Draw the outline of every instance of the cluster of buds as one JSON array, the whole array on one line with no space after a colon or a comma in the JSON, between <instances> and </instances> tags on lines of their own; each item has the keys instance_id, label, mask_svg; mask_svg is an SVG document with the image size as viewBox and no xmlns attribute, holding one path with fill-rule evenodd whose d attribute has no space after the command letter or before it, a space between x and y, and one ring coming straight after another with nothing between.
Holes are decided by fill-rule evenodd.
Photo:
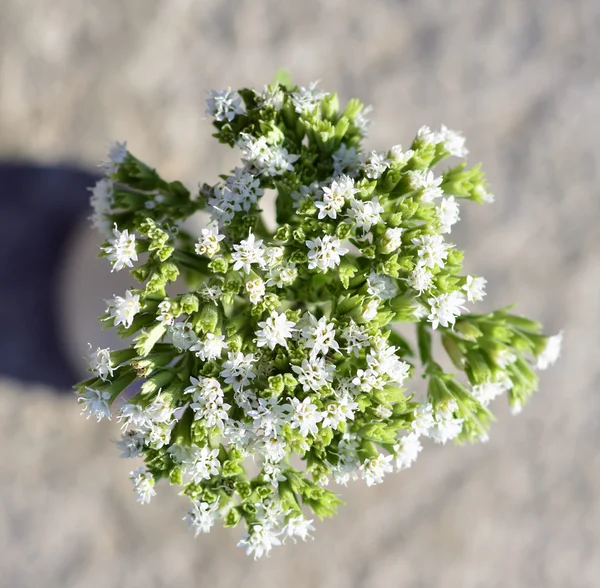
<instances>
[{"instance_id":1,"label":"cluster of buds","mask_svg":"<svg viewBox=\"0 0 600 588\"><path fill-rule=\"evenodd\" d=\"M241 149L241 164L214 186L203 184L194 195L179 182L167 182L117 142L110 151L104 177L92 191L93 224L106 234L102 254L117 272L127 267L138 285L109 301L103 321L133 343L122 350L98 349L90 353L91 378L76 387L85 413L98 419L115 417L122 424L122 456L143 459L144 465L130 473L140 503L149 502L160 478L180 486L190 504L186 519L196 534L208 532L218 520L227 527L243 526L241 546L258 558L288 539L309 538L315 517L333 516L341 502L332 486L360 480L370 486L382 482L386 474L412 466L427 439L437 443L486 440L492 400L505 394L514 412L518 411L537 387L537 373L557 360L562 336L544 336L538 323L505 310L471 315L465 307L484 298L486 279L462 274L463 253L446 239L459 219L459 201L493 202L480 168L459 164L437 173L433 169L446 157L466 157L465 138L443 126L438 132L422 126L409 148L366 153L361 148L368 124L365 106L353 99L341 110L336 95L320 91L315 83L306 88L278 82L261 90L212 92L207 104L220 142ZM181 222L202 208L212 219L197 239L181 228ZM275 191L277 229L271 232L260 213L264 191ZM416 373L427 380L426 392L420 395L410 390L409 379ZM434 357L433 337L439 337L449 361ZM189 286L185 294L168 294L181 275ZM416 329L414 350L406 334L410 326Z\"/></svg>"}]
</instances>

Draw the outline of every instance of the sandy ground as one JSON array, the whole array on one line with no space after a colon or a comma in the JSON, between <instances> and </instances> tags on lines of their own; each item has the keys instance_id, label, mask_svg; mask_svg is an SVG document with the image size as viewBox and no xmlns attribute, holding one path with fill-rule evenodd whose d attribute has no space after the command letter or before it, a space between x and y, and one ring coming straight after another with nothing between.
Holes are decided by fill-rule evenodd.
<instances>
[{"instance_id":1,"label":"sandy ground","mask_svg":"<svg viewBox=\"0 0 600 588\"><path fill-rule=\"evenodd\" d=\"M488 445L462 448L429 446L414 468L371 490L357 483L344 493L347 505L336 519L319 524L315 541L276 550L268 560L255 563L235 547L237 532L219 530L194 541L181 519L185 503L165 486L150 506L137 505L126 475L132 464L118 460L115 426L81 419L74 398L8 381L0 382L0 588L243 586L377 587L597 587L600 576L600 367L600 278L599 129L600 115L600 4L595 0L564 1L468 0L284 2L261 0L209 2L143 0L88 2L72 0L4 0L0 14L0 157L95 164L109 139L127 139L132 150L174 180L211 181L234 162L234 154L213 147L202 101L208 88L264 84L280 66L287 66L301 83L320 78L325 89L339 90L343 99L357 95L375 107L369 147L381 149L397 142L408 143L419 125L445 123L467 133L473 161L483 160L498 200L492 207L464 207L456 241L467 250L467 270L489 278L488 308L519 300L519 310L543 321L551 332L566 329L562 363L542 377L542 389L522 415L513 419L502 405ZM94 332L77 335L93 341Z\"/></svg>"}]
</instances>

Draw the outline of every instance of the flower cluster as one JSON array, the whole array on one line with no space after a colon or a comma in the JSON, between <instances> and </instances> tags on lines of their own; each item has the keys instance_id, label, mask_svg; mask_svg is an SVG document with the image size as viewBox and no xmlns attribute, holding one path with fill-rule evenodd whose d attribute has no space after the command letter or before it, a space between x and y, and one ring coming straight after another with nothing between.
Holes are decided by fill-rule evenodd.
<instances>
[{"instance_id":1,"label":"flower cluster","mask_svg":"<svg viewBox=\"0 0 600 588\"><path fill-rule=\"evenodd\" d=\"M242 548L258 558L288 540L309 538L315 518L333 515L341 501L331 486L361 479L369 486L381 483L387 474L412 466L428 439L436 443L486 440L493 399L504 393L516 413L537 387L537 371L556 362L562 336L545 337L536 322L503 310L482 314L469 313L468 306L484 298L486 279L462 273L463 253L446 239L459 217L459 201L492 202L481 169L460 164L435 172L442 159L467 155L463 136L443 126L438 132L422 126L408 150L397 145L386 151L365 153L361 145L367 130L366 108L355 99L341 110L336 95L320 91L315 83L304 89L276 83L261 90L211 92L206 113L213 118L218 140L241 150L241 164L214 186L203 184L193 195L179 182L167 182L118 143L111 147L104 177L92 191L93 223L107 237L101 251L116 272L128 268L138 285L108 301L103 321L134 342L123 350L90 349L91 378L77 386L84 413L99 420L116 416L122 427L122 456L143 458L144 465L130 473L139 502L148 503L160 478L180 486L191 503L185 518L196 534L209 532L217 520L228 527L243 526ZM261 218L261 198L266 190L276 191L276 232L270 232ZM181 221L202 208L208 212L212 222L195 237L180 229ZM190 288L186 294L168 295L168 286L182 274ZM409 377L417 373L428 381L421 395L410 390ZM439 337L448 361L433 356L433 337ZM411 324L416 330L416 350L405 337Z\"/></svg>"}]
</instances>

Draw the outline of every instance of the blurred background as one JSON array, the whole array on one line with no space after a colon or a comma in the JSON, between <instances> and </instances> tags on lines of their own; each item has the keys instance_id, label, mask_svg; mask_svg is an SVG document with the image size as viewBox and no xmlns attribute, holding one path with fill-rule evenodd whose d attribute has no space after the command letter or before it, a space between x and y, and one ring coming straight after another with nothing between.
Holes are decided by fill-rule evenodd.
<instances>
[{"instance_id":1,"label":"blurred background","mask_svg":"<svg viewBox=\"0 0 600 588\"><path fill-rule=\"evenodd\" d=\"M237 586L340 587L598 587L600 580L600 262L600 142L600 3L596 0L461 0L279 1L106 0L3 0L0 15L0 313L0 588ZM347 505L337 518L317 524L316 541L276 549L268 559L255 563L235 547L238 532L219 530L195 540L182 520L186 502L165 485L149 506L137 505L127 474L133 464L118 459L116 424L84 420L68 387L83 374L86 343L105 344L94 318L104 310L103 299L128 287L127 276L110 275L108 264L95 259L100 237L87 228L88 191L110 139L127 140L129 148L169 180L180 179L191 188L230 169L237 155L213 142L203 103L209 88L263 86L283 66L301 85L320 78L323 89L339 92L343 101L355 95L374 107L368 149L384 149L395 143L409 144L419 126L446 124L467 134L471 162L483 161L497 200L492 206L465 205L452 239L467 250L466 270L489 279L487 308L519 301L517 310L543 321L549 334L565 328L564 356L556 367L541 376L541 390L520 417L511 417L501 400L496 406L499 417L486 446L458 447L427 446L414 468L370 489L358 482L343 491Z\"/></svg>"}]
</instances>

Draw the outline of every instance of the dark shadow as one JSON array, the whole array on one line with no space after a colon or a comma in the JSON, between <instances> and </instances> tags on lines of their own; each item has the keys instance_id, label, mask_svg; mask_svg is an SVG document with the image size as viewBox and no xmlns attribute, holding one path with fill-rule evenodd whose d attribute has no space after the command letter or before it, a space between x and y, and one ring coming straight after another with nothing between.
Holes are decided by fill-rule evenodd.
<instances>
[{"instance_id":1,"label":"dark shadow","mask_svg":"<svg viewBox=\"0 0 600 588\"><path fill-rule=\"evenodd\" d=\"M28 163L0 162L0 374L26 381L46 384L68 391L77 379L59 343L59 331L57 322L58 292L57 276L63 251L71 232L79 221L89 214L89 189L97 179L95 175L68 165L44 166Z\"/></svg>"}]
</instances>

